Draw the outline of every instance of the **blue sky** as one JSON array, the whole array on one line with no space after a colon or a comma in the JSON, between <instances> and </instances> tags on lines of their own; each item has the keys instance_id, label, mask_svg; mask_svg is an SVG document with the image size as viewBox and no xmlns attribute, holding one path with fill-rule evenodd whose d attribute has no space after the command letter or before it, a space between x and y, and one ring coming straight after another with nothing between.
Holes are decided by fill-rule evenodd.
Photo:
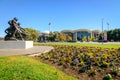
<instances>
[{"instance_id":1,"label":"blue sky","mask_svg":"<svg viewBox=\"0 0 120 80\"><path fill-rule=\"evenodd\" d=\"M107 21L110 25L110 29L120 28L120 0L0 0L0 36L4 36L5 35L4 30L9 27L8 22L10 20L14 17L16 17L18 18L18 22L20 22L22 27L24 28L27 27L36 29L40 31L41 32L48 30L49 30L48 23L51 22L50 29L52 31L60 31L65 29L69 29L74 30L83 28L87 29L94 30L98 29L101 30L101 19L104 18L104 30L108 29L107 28Z\"/></svg>"}]
</instances>

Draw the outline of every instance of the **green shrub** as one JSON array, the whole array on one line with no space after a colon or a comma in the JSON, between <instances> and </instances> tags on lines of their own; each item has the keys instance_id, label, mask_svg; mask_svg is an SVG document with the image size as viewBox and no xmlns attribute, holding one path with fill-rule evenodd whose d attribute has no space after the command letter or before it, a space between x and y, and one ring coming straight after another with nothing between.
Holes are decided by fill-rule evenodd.
<instances>
[{"instance_id":1,"label":"green shrub","mask_svg":"<svg viewBox=\"0 0 120 80\"><path fill-rule=\"evenodd\" d=\"M91 72L89 76L95 76L97 73L97 71L95 70Z\"/></svg>"},{"instance_id":2,"label":"green shrub","mask_svg":"<svg viewBox=\"0 0 120 80\"><path fill-rule=\"evenodd\" d=\"M98 71L99 72L103 71L102 70L99 66Z\"/></svg>"},{"instance_id":3,"label":"green shrub","mask_svg":"<svg viewBox=\"0 0 120 80\"><path fill-rule=\"evenodd\" d=\"M104 60L101 66L101 67L106 68L109 66L109 63L106 62Z\"/></svg>"},{"instance_id":4,"label":"green shrub","mask_svg":"<svg viewBox=\"0 0 120 80\"><path fill-rule=\"evenodd\" d=\"M118 70L117 69L113 69L111 72L111 74L112 74L116 76L118 75Z\"/></svg>"},{"instance_id":5,"label":"green shrub","mask_svg":"<svg viewBox=\"0 0 120 80\"><path fill-rule=\"evenodd\" d=\"M110 66L114 66L114 63L110 63Z\"/></svg>"},{"instance_id":6,"label":"green shrub","mask_svg":"<svg viewBox=\"0 0 120 80\"><path fill-rule=\"evenodd\" d=\"M112 76L110 75L112 74L106 74L103 79L104 80L113 80Z\"/></svg>"},{"instance_id":7,"label":"green shrub","mask_svg":"<svg viewBox=\"0 0 120 80\"><path fill-rule=\"evenodd\" d=\"M87 37L85 35L82 39L82 41L87 41Z\"/></svg>"}]
</instances>

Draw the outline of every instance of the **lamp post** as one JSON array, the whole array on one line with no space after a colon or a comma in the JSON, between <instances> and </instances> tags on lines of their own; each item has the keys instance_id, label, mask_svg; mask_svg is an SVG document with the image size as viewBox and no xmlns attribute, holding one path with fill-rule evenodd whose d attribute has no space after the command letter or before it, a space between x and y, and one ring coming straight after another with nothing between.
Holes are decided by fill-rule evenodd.
<instances>
[{"instance_id":1,"label":"lamp post","mask_svg":"<svg viewBox=\"0 0 120 80\"><path fill-rule=\"evenodd\" d=\"M104 18L102 18L102 45L103 43L104 36L103 29L103 22Z\"/></svg>"},{"instance_id":2,"label":"lamp post","mask_svg":"<svg viewBox=\"0 0 120 80\"><path fill-rule=\"evenodd\" d=\"M50 32L50 27L51 23L50 22L48 23L49 29L49 34Z\"/></svg>"},{"instance_id":3,"label":"lamp post","mask_svg":"<svg viewBox=\"0 0 120 80\"><path fill-rule=\"evenodd\" d=\"M107 23L108 30L109 32L109 23Z\"/></svg>"}]
</instances>

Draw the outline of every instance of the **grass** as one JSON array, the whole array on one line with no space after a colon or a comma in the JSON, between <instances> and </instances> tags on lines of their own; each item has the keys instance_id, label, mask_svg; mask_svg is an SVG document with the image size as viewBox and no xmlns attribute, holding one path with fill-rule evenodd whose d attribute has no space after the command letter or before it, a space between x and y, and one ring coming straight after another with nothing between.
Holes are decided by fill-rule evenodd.
<instances>
[{"instance_id":1,"label":"grass","mask_svg":"<svg viewBox=\"0 0 120 80\"><path fill-rule=\"evenodd\" d=\"M87 46L96 47L109 48L120 48L120 44L90 44L92 43L86 44L76 43L62 42L51 42L43 43L35 42L34 45L52 45L50 46L55 45L66 45L79 46Z\"/></svg>"},{"instance_id":2,"label":"grass","mask_svg":"<svg viewBox=\"0 0 120 80\"><path fill-rule=\"evenodd\" d=\"M69 76L57 69L56 68L46 64L40 62L34 59L24 56L12 56L8 57L0 57L0 80L77 80L76 78ZM35 42L34 45L65 45L80 46L91 46L95 47L110 48L120 48L120 44L86 44L70 43L63 43L65 42L56 43L52 42L54 43L41 43Z\"/></svg>"},{"instance_id":3,"label":"grass","mask_svg":"<svg viewBox=\"0 0 120 80\"><path fill-rule=\"evenodd\" d=\"M9 57L0 57L0 80L77 80L77 79L67 75L64 73L58 70L54 67L48 65L40 62L34 59L24 56L11 56Z\"/></svg>"}]
</instances>

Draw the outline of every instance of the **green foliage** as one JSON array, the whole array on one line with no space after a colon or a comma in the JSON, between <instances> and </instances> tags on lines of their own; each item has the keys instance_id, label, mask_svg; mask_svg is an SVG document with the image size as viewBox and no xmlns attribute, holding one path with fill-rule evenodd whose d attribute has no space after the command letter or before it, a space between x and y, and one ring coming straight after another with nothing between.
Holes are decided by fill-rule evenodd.
<instances>
[{"instance_id":1,"label":"green foliage","mask_svg":"<svg viewBox=\"0 0 120 80\"><path fill-rule=\"evenodd\" d=\"M69 36L67 36L63 33L55 32L50 32L50 33L47 39L50 41L63 41L61 42L66 41L68 41L73 39Z\"/></svg>"},{"instance_id":2,"label":"green foliage","mask_svg":"<svg viewBox=\"0 0 120 80\"><path fill-rule=\"evenodd\" d=\"M74 78L70 76L69 76L62 72L58 70L54 67L50 66L46 64L44 64L38 61L31 58L30 58L23 56L14 56L10 57L0 57L0 80L78 80Z\"/></svg>"},{"instance_id":3,"label":"green foliage","mask_svg":"<svg viewBox=\"0 0 120 80\"><path fill-rule=\"evenodd\" d=\"M111 74L115 75L116 76L117 76L119 71L117 69L113 69L111 72Z\"/></svg>"},{"instance_id":4,"label":"green foliage","mask_svg":"<svg viewBox=\"0 0 120 80\"><path fill-rule=\"evenodd\" d=\"M87 39L89 40L87 41L95 41L95 37L91 37Z\"/></svg>"},{"instance_id":5,"label":"green foliage","mask_svg":"<svg viewBox=\"0 0 120 80\"><path fill-rule=\"evenodd\" d=\"M87 41L87 37L85 35L82 39L82 41Z\"/></svg>"},{"instance_id":6,"label":"green foliage","mask_svg":"<svg viewBox=\"0 0 120 80\"><path fill-rule=\"evenodd\" d=\"M25 30L28 35L28 40L38 41L37 40L40 35L40 32L37 30L30 28L25 28Z\"/></svg>"},{"instance_id":7,"label":"green foliage","mask_svg":"<svg viewBox=\"0 0 120 80\"><path fill-rule=\"evenodd\" d=\"M114 63L110 63L110 66L114 66Z\"/></svg>"},{"instance_id":8,"label":"green foliage","mask_svg":"<svg viewBox=\"0 0 120 80\"><path fill-rule=\"evenodd\" d=\"M93 41L98 40L94 37L92 37L92 39Z\"/></svg>"},{"instance_id":9,"label":"green foliage","mask_svg":"<svg viewBox=\"0 0 120 80\"><path fill-rule=\"evenodd\" d=\"M113 80L112 76L110 75L112 74L106 74L103 79L104 80Z\"/></svg>"},{"instance_id":10,"label":"green foliage","mask_svg":"<svg viewBox=\"0 0 120 80\"><path fill-rule=\"evenodd\" d=\"M50 41L63 41L61 42L66 41L71 41L72 39L72 37L68 35L63 34L65 33L60 33L56 31L54 32L50 32L48 39Z\"/></svg>"},{"instance_id":11,"label":"green foliage","mask_svg":"<svg viewBox=\"0 0 120 80\"><path fill-rule=\"evenodd\" d=\"M88 41L93 41L92 37L90 37L89 36Z\"/></svg>"},{"instance_id":12,"label":"green foliage","mask_svg":"<svg viewBox=\"0 0 120 80\"><path fill-rule=\"evenodd\" d=\"M66 35L63 33L59 33L58 37L58 41L66 41Z\"/></svg>"},{"instance_id":13,"label":"green foliage","mask_svg":"<svg viewBox=\"0 0 120 80\"><path fill-rule=\"evenodd\" d=\"M91 72L89 76L95 76L97 73L97 71L95 70Z\"/></svg>"},{"instance_id":14,"label":"green foliage","mask_svg":"<svg viewBox=\"0 0 120 80\"><path fill-rule=\"evenodd\" d=\"M72 37L70 36L66 36L66 40L68 41L71 41L72 39Z\"/></svg>"},{"instance_id":15,"label":"green foliage","mask_svg":"<svg viewBox=\"0 0 120 80\"><path fill-rule=\"evenodd\" d=\"M112 41L120 41L120 29L115 29L113 30L109 30L107 33L108 40L110 41L114 40Z\"/></svg>"},{"instance_id":16,"label":"green foliage","mask_svg":"<svg viewBox=\"0 0 120 80\"><path fill-rule=\"evenodd\" d=\"M109 66L109 63L108 63L104 61L103 60L101 67L106 68Z\"/></svg>"},{"instance_id":17,"label":"green foliage","mask_svg":"<svg viewBox=\"0 0 120 80\"><path fill-rule=\"evenodd\" d=\"M48 37L48 40L51 41L55 41L56 35L55 37L55 33L51 32L50 33Z\"/></svg>"},{"instance_id":18,"label":"green foliage","mask_svg":"<svg viewBox=\"0 0 120 80\"><path fill-rule=\"evenodd\" d=\"M77 62L72 61L71 64L72 66L76 66Z\"/></svg>"},{"instance_id":19,"label":"green foliage","mask_svg":"<svg viewBox=\"0 0 120 80\"><path fill-rule=\"evenodd\" d=\"M53 32L55 36L54 35L55 41L59 41L59 33L60 32L56 31L54 32Z\"/></svg>"},{"instance_id":20,"label":"green foliage","mask_svg":"<svg viewBox=\"0 0 120 80\"><path fill-rule=\"evenodd\" d=\"M104 33L101 33L98 38L98 40L103 40L104 35L102 34Z\"/></svg>"}]
</instances>

